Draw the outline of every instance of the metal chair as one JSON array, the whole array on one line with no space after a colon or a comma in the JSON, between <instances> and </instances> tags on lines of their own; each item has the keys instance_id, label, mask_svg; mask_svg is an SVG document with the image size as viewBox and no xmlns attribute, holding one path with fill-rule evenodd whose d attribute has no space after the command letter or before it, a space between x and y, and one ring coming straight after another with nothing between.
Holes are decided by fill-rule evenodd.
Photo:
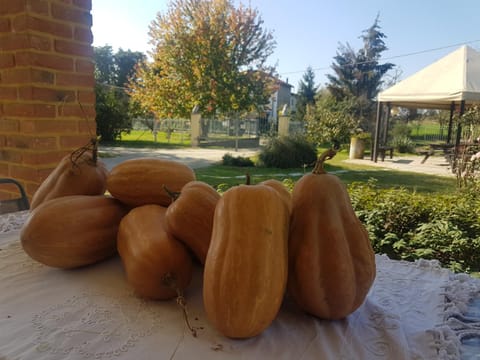
<instances>
[{"instance_id":1,"label":"metal chair","mask_svg":"<svg viewBox=\"0 0 480 360\"><path fill-rule=\"evenodd\" d=\"M0 214L4 214L17 211L28 210L30 206L28 198L23 187L17 180L10 178L0 178L0 185L5 184L10 187L13 185L17 187L20 196L12 199L0 200Z\"/></svg>"}]
</instances>

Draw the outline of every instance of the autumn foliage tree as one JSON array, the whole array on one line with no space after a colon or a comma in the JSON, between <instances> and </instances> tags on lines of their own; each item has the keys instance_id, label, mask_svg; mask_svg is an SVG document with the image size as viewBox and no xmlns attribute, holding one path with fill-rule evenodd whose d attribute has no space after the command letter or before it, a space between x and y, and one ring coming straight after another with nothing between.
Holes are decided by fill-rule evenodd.
<instances>
[{"instance_id":1,"label":"autumn foliage tree","mask_svg":"<svg viewBox=\"0 0 480 360\"><path fill-rule=\"evenodd\" d=\"M149 60L138 67L133 81L129 85L131 96L147 110L152 112L158 117L188 117L193 107L197 105L203 114L210 115L224 113L248 111L253 108L267 103L270 96L271 78L275 71L274 67L266 65L267 59L274 50L275 42L271 33L263 28L263 22L257 10L243 5L236 7L228 0L172 0L165 14L159 13L151 24L149 34L150 42L153 46Z\"/></svg>"}]
</instances>

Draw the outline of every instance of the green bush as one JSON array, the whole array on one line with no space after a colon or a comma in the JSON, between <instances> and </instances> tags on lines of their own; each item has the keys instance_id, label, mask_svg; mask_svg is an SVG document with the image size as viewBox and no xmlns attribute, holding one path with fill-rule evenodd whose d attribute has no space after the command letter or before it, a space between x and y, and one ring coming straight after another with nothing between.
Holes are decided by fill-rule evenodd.
<instances>
[{"instance_id":1,"label":"green bush","mask_svg":"<svg viewBox=\"0 0 480 360\"><path fill-rule=\"evenodd\" d=\"M239 156L235 157L228 153L223 156L222 160L222 164L228 166L247 167L254 166L253 162L250 158L246 157Z\"/></svg>"},{"instance_id":2,"label":"green bush","mask_svg":"<svg viewBox=\"0 0 480 360\"><path fill-rule=\"evenodd\" d=\"M414 152L415 148L415 144L411 138L406 136L395 136L392 141L392 145L397 152L401 153L410 153Z\"/></svg>"},{"instance_id":3,"label":"green bush","mask_svg":"<svg viewBox=\"0 0 480 360\"><path fill-rule=\"evenodd\" d=\"M480 197L478 189L472 188L450 194L421 194L401 189L379 189L373 181L368 183L353 183L348 188L355 211L366 227L376 253L383 253L394 259L413 260L421 258L428 259L437 259L444 265L455 271L480 271Z\"/></svg>"},{"instance_id":4,"label":"green bush","mask_svg":"<svg viewBox=\"0 0 480 360\"><path fill-rule=\"evenodd\" d=\"M270 138L268 142L259 155L259 166L278 168L290 168L301 167L305 165L313 165L317 158L317 153L316 146L312 143L306 140L305 136L299 135L293 135L289 136L275 137Z\"/></svg>"}]
</instances>

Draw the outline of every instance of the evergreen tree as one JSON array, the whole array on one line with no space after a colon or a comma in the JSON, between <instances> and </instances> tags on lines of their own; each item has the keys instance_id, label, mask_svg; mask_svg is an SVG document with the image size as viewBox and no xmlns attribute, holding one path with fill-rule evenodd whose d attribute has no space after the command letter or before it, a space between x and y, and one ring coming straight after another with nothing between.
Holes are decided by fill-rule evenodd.
<instances>
[{"instance_id":1,"label":"evergreen tree","mask_svg":"<svg viewBox=\"0 0 480 360\"><path fill-rule=\"evenodd\" d=\"M295 120L300 121L304 121L305 117L307 106L315 106L315 96L317 92L318 88L315 84L315 75L313 69L309 66L303 76L299 83L299 89L297 93L297 102L295 116Z\"/></svg>"},{"instance_id":2,"label":"evergreen tree","mask_svg":"<svg viewBox=\"0 0 480 360\"><path fill-rule=\"evenodd\" d=\"M357 52L347 43L346 45L340 44L332 66L334 73L333 75L327 75L329 82L327 88L339 103L344 101L355 105L350 107L353 111L352 115L359 118L361 127L365 130L369 130L374 120L375 109L374 100L381 88L383 76L396 65L389 63L380 64L381 54L388 49L383 40L387 37L381 30L379 23L378 14L372 26L362 32L361 38L363 42L363 47Z\"/></svg>"}]
</instances>

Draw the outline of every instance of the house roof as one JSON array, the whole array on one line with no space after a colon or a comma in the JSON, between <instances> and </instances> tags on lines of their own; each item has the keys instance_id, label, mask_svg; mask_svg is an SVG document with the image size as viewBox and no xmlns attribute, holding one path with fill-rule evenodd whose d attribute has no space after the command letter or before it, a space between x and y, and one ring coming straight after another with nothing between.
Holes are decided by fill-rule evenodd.
<instances>
[{"instance_id":1,"label":"house roof","mask_svg":"<svg viewBox=\"0 0 480 360\"><path fill-rule=\"evenodd\" d=\"M468 46L463 46L402 81L384 91L379 93L377 98L379 102L388 102L394 105L415 108L431 108L444 109L449 108L452 102L460 103L463 99L466 104L480 103L480 53Z\"/></svg>"}]
</instances>

